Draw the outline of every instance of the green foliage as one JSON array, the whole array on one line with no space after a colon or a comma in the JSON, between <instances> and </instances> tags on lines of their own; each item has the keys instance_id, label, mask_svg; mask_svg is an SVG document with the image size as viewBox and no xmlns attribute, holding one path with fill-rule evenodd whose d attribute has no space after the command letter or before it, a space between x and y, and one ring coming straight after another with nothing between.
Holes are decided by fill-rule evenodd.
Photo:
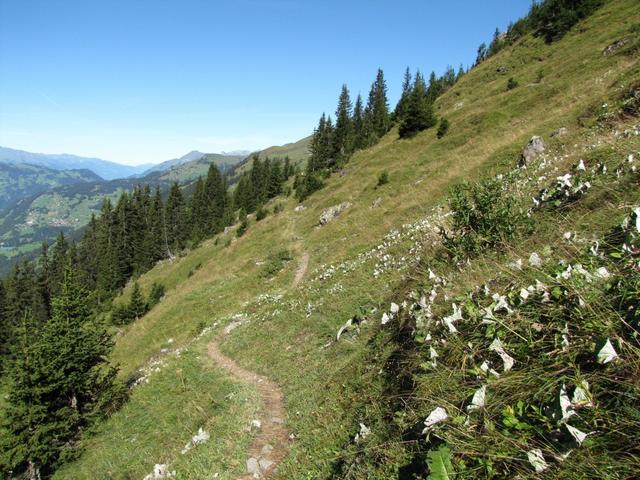
<instances>
[{"instance_id":1,"label":"green foliage","mask_svg":"<svg viewBox=\"0 0 640 480\"><path fill-rule=\"evenodd\" d=\"M282 249L268 256L265 263L262 268L259 275L262 278L271 278L283 269L286 263L292 259L290 252L286 249Z\"/></svg>"},{"instance_id":2,"label":"green foliage","mask_svg":"<svg viewBox=\"0 0 640 480\"><path fill-rule=\"evenodd\" d=\"M282 193L284 183L292 173L292 169L290 165L282 165L282 160L272 160L267 157L263 162L256 154L253 159L252 167L249 171L244 173L239 180L234 193L234 204L235 208L242 208L248 213L254 212L258 208L271 199Z\"/></svg>"},{"instance_id":3,"label":"green foliage","mask_svg":"<svg viewBox=\"0 0 640 480\"><path fill-rule=\"evenodd\" d=\"M324 184L317 174L307 170L306 174L297 176L294 184L297 200L301 202L303 201L316 191L321 189L324 185Z\"/></svg>"},{"instance_id":4,"label":"green foliage","mask_svg":"<svg viewBox=\"0 0 640 480\"><path fill-rule=\"evenodd\" d=\"M389 183L389 175L387 171L384 171L379 175L377 183L377 187L380 187L388 183Z\"/></svg>"},{"instance_id":5,"label":"green foliage","mask_svg":"<svg viewBox=\"0 0 640 480\"><path fill-rule=\"evenodd\" d=\"M417 71L413 87L407 106L406 114L402 120L399 130L400 138L407 138L413 136L422 131L435 125L437 121L433 111L433 106L427 95L426 87L421 73Z\"/></svg>"},{"instance_id":6,"label":"green foliage","mask_svg":"<svg viewBox=\"0 0 640 480\"><path fill-rule=\"evenodd\" d=\"M4 428L9 436L3 439L3 449L7 452L6 463L0 466L4 474L14 476L27 472L31 475L49 476L60 463L74 457L74 444L82 431L116 408L124 398L124 390L116 380L116 370L105 361L113 345L103 325L91 317L86 291L79 285L76 275L67 268L59 295L52 300L52 317L34 337L32 320L26 314L18 331L18 351L10 374L11 386Z\"/></svg>"},{"instance_id":7,"label":"green foliage","mask_svg":"<svg viewBox=\"0 0 640 480\"><path fill-rule=\"evenodd\" d=\"M162 283L154 282L152 285L151 290L149 294L148 301L149 308L153 308L156 305L161 301L165 294L165 288Z\"/></svg>"},{"instance_id":8,"label":"green foliage","mask_svg":"<svg viewBox=\"0 0 640 480\"><path fill-rule=\"evenodd\" d=\"M507 85L507 90L512 90L518 87L519 85L519 83L512 77L511 76L508 80Z\"/></svg>"},{"instance_id":9,"label":"green foliage","mask_svg":"<svg viewBox=\"0 0 640 480\"><path fill-rule=\"evenodd\" d=\"M268 212L263 205L259 205L256 211L256 221L260 221L264 219L268 214Z\"/></svg>"},{"instance_id":10,"label":"green foliage","mask_svg":"<svg viewBox=\"0 0 640 480\"><path fill-rule=\"evenodd\" d=\"M112 309L111 316L111 320L114 325L126 325L144 316L148 312L152 305L144 299L138 282L135 282L132 289L130 299L127 305L115 305Z\"/></svg>"},{"instance_id":11,"label":"green foliage","mask_svg":"<svg viewBox=\"0 0 640 480\"><path fill-rule=\"evenodd\" d=\"M590 15L595 11L603 4L603 0L546 0L538 5L534 5L529 15L529 21L534 29L536 34L542 36L548 44L561 38L577 23Z\"/></svg>"},{"instance_id":12,"label":"green foliage","mask_svg":"<svg viewBox=\"0 0 640 480\"><path fill-rule=\"evenodd\" d=\"M429 469L429 473L428 480L449 480L455 477L455 473L451 459L451 452L449 448L445 446L443 446L436 450L429 451L427 455L428 459L427 461Z\"/></svg>"},{"instance_id":13,"label":"green foliage","mask_svg":"<svg viewBox=\"0 0 640 480\"><path fill-rule=\"evenodd\" d=\"M474 256L487 248L493 248L502 242L513 238L520 233L530 230L531 222L527 217L516 198L506 190L504 182L496 179L491 179L470 185L465 184L455 186L452 190L448 200L449 207L452 213L452 220L451 231L441 230L444 245L454 257L459 259L470 256Z\"/></svg>"},{"instance_id":14,"label":"green foliage","mask_svg":"<svg viewBox=\"0 0 640 480\"><path fill-rule=\"evenodd\" d=\"M242 236L247 230L249 225L248 222L248 217L246 213L243 209L241 209L239 215L240 220L240 224L236 232L236 235L238 238Z\"/></svg>"},{"instance_id":15,"label":"green foliage","mask_svg":"<svg viewBox=\"0 0 640 480\"><path fill-rule=\"evenodd\" d=\"M449 128L449 122L446 118L442 118L440 121L436 135L438 139L442 138L448 132Z\"/></svg>"}]
</instances>

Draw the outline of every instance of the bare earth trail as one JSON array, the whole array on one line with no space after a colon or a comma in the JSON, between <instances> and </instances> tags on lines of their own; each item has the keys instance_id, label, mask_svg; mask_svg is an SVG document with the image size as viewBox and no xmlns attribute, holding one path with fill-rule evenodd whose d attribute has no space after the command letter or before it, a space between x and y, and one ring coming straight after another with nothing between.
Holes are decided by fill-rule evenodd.
<instances>
[{"instance_id":1,"label":"bare earth trail","mask_svg":"<svg viewBox=\"0 0 640 480\"><path fill-rule=\"evenodd\" d=\"M294 288L299 285L302 280L306 274L309 262L309 258L310 258L308 253L304 253L300 260L299 266L294 279L292 286Z\"/></svg>"},{"instance_id":2,"label":"bare earth trail","mask_svg":"<svg viewBox=\"0 0 640 480\"><path fill-rule=\"evenodd\" d=\"M285 411L282 392L279 386L268 378L242 368L233 360L222 353L219 346L224 335L219 335L208 345L208 353L210 358L233 377L256 386L263 404L263 409L259 418L260 424L257 435L254 439L248 453L247 468L253 471L236 479L241 480L257 478L265 478L273 472L279 463L287 454L289 447L289 433L285 425Z\"/></svg>"},{"instance_id":3,"label":"bare earth trail","mask_svg":"<svg viewBox=\"0 0 640 480\"><path fill-rule=\"evenodd\" d=\"M285 412L283 394L279 386L268 378L242 368L233 360L222 353L220 349L220 343L226 334L222 333L208 344L208 354L215 364L223 369L236 379L255 385L258 391L263 404L262 412L258 419L260 423L257 435L254 439L247 456L247 474L240 477L236 480L244 480L267 477L274 472L277 466L287 455L289 447L289 432L285 425ZM300 258L298 267L291 288L297 287L303 279L307 271L310 255L305 252Z\"/></svg>"}]
</instances>

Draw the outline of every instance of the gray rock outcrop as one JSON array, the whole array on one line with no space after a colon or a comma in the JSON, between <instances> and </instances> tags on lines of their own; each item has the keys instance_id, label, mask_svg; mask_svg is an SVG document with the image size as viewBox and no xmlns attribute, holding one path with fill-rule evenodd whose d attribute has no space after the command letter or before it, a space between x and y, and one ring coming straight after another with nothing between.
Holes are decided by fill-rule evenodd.
<instances>
[{"instance_id":1,"label":"gray rock outcrop","mask_svg":"<svg viewBox=\"0 0 640 480\"><path fill-rule=\"evenodd\" d=\"M526 165L536 158L545 151L545 143L541 136L533 136L529 141L522 153L519 162L519 166L521 167Z\"/></svg>"},{"instance_id":2,"label":"gray rock outcrop","mask_svg":"<svg viewBox=\"0 0 640 480\"><path fill-rule=\"evenodd\" d=\"M346 210L353 205L349 202L345 202L335 205L324 210L321 215L319 221L320 225L325 225L332 221L336 218Z\"/></svg>"}]
</instances>

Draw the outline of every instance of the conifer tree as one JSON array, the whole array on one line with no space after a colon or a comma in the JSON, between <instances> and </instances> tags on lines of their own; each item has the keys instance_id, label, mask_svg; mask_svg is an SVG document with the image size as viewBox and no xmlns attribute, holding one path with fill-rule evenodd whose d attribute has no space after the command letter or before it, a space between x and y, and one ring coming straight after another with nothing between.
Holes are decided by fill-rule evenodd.
<instances>
[{"instance_id":1,"label":"conifer tree","mask_svg":"<svg viewBox=\"0 0 640 480\"><path fill-rule=\"evenodd\" d=\"M376 79L371 87L368 102L368 107L371 113L371 119L374 131L377 137L379 138L386 134L390 127L389 110L387 96L387 89L382 69L378 69Z\"/></svg>"},{"instance_id":2,"label":"conifer tree","mask_svg":"<svg viewBox=\"0 0 640 480\"><path fill-rule=\"evenodd\" d=\"M396 121L400 122L403 120L406 113L408 103L412 88L412 78L409 67L407 67L403 78L401 97L395 109L395 115Z\"/></svg>"},{"instance_id":3,"label":"conifer tree","mask_svg":"<svg viewBox=\"0 0 640 480\"><path fill-rule=\"evenodd\" d=\"M72 269L67 266L59 295L52 300L52 317L42 328L35 342L32 335L33 327L28 324L28 315L19 330L19 349L11 376L12 384L8 401L6 430L10 433L5 441L9 453L10 467L15 473L30 472L34 475L38 473L46 477L54 471L61 459L71 457L73 446L82 430L109 411L109 405L122 398L122 390L115 382L116 370L108 365L105 360L111 349L112 343L104 327L90 317L87 292L80 286Z\"/></svg>"},{"instance_id":4,"label":"conifer tree","mask_svg":"<svg viewBox=\"0 0 640 480\"><path fill-rule=\"evenodd\" d=\"M332 138L332 154L327 163L329 168L334 168L346 161L353 151L353 134L352 111L352 106L347 86L345 83L342 87L336 112L336 123Z\"/></svg>"},{"instance_id":5,"label":"conifer tree","mask_svg":"<svg viewBox=\"0 0 640 480\"><path fill-rule=\"evenodd\" d=\"M353 117L354 139L354 149L361 149L366 148L367 144L366 146L364 131L364 109L361 95L359 93L355 103Z\"/></svg>"},{"instance_id":6,"label":"conifer tree","mask_svg":"<svg viewBox=\"0 0 640 480\"><path fill-rule=\"evenodd\" d=\"M132 319L136 320L144 316L148 309L147 303L144 299L138 282L135 282L133 286L130 301L128 307L129 313Z\"/></svg>"},{"instance_id":7,"label":"conifer tree","mask_svg":"<svg viewBox=\"0 0 640 480\"><path fill-rule=\"evenodd\" d=\"M167 244L171 252L178 252L184 248L184 243L188 234L186 231L186 212L183 195L181 190L175 181L171 187L165 206L165 224Z\"/></svg>"},{"instance_id":8,"label":"conifer tree","mask_svg":"<svg viewBox=\"0 0 640 480\"><path fill-rule=\"evenodd\" d=\"M419 71L417 71L413 87L409 101L406 115L400 126L399 133L401 138L411 137L421 131L433 126L438 122L434 114L432 104L428 101L424 80Z\"/></svg>"}]
</instances>

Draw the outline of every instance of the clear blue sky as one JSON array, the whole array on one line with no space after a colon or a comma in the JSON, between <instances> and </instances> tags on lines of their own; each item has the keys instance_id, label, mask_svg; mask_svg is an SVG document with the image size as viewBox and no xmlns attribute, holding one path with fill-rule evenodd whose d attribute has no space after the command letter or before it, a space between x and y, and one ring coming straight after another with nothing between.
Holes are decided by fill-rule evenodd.
<instances>
[{"instance_id":1,"label":"clear blue sky","mask_svg":"<svg viewBox=\"0 0 640 480\"><path fill-rule=\"evenodd\" d=\"M132 164L163 161L194 149L211 152L258 148L294 141L310 134L323 110L333 113L341 85L347 82L352 94L367 93L378 67L384 68L391 104L396 103L405 66L441 73L447 65L472 64L478 44L490 39L496 26L502 29L526 12L532 0L450 0L443 2L362 0L358 1L250 0L103 0L0 0L0 145L37 152L79 154Z\"/></svg>"}]
</instances>

